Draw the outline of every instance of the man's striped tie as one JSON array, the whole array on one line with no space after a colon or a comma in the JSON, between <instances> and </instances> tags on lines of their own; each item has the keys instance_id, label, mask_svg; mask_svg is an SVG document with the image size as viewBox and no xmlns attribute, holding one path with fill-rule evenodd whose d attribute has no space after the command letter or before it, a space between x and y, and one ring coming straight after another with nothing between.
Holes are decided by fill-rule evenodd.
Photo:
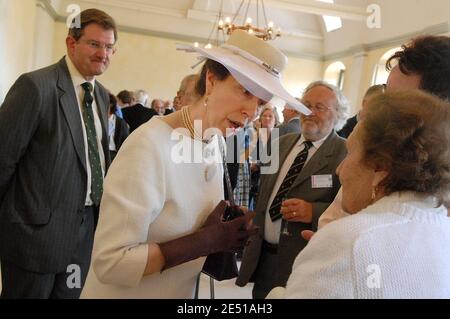
<instances>
[{"instance_id":1,"label":"man's striped tie","mask_svg":"<svg viewBox=\"0 0 450 319\"><path fill-rule=\"evenodd\" d=\"M290 190L294 182L300 173L307 159L309 150L313 143L309 141L304 141L304 148L296 157L288 172L283 181L275 197L269 210L269 213L272 221L278 220L282 215L280 211L282 202L285 200L285 197Z\"/></svg>"}]
</instances>

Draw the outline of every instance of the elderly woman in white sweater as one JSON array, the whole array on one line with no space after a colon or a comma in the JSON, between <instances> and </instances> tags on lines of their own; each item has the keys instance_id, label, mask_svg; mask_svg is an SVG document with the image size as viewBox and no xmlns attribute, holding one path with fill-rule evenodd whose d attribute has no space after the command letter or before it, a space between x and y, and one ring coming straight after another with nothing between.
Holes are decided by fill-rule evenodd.
<instances>
[{"instance_id":1,"label":"elderly woman in white sweater","mask_svg":"<svg viewBox=\"0 0 450 319\"><path fill-rule=\"evenodd\" d=\"M327 225L314 235L307 247L297 257L284 294L285 298L450 298L450 223L445 206L450 203L450 116L450 105L430 95L416 91L382 94L371 101L365 118L356 128L347 141L348 154L337 170L343 189L342 205L351 215Z\"/></svg>"}]
</instances>

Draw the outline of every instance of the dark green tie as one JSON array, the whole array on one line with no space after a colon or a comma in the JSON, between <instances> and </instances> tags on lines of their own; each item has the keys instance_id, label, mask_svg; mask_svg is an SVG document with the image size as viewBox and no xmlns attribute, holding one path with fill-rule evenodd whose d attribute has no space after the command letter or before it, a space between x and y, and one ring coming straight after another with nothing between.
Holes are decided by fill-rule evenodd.
<instances>
[{"instance_id":1,"label":"dark green tie","mask_svg":"<svg viewBox=\"0 0 450 319\"><path fill-rule=\"evenodd\" d=\"M81 85L85 92L82 110L84 123L85 125L87 138L89 159L91 171L91 198L95 206L99 206L103 190L103 176L99 153L93 111L92 107L93 99L91 92L92 92L93 88L91 83L86 82Z\"/></svg>"}]
</instances>

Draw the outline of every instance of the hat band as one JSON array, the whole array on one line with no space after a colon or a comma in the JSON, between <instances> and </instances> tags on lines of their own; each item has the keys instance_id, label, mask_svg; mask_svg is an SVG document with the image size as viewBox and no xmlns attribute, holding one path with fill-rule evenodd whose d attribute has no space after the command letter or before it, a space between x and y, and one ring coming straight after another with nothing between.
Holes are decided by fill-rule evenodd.
<instances>
[{"instance_id":1,"label":"hat band","mask_svg":"<svg viewBox=\"0 0 450 319\"><path fill-rule=\"evenodd\" d=\"M257 64L257 65L261 67L265 70L278 78L282 78L280 73L275 67L268 64L254 56L243 50L235 46L228 44L223 44L221 47L229 50L236 54L240 55L241 56L247 60Z\"/></svg>"}]
</instances>

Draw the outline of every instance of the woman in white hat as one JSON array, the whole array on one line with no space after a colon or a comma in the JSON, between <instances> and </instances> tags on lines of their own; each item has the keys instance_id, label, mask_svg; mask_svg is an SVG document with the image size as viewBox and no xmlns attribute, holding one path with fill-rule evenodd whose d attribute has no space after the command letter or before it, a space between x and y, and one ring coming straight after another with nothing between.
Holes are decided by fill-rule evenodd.
<instances>
[{"instance_id":1,"label":"woman in white hat","mask_svg":"<svg viewBox=\"0 0 450 319\"><path fill-rule=\"evenodd\" d=\"M276 95L302 112L309 112L282 87L280 77L287 60L281 52L267 43L242 31L235 31L222 48L206 49L185 45L178 48L197 53L206 58L196 88L199 99L193 104L165 117L152 119L133 133L123 145L106 177L90 272L83 293L83 298L193 298L197 275L201 270L206 256L215 252L235 250L243 246L249 236L257 231L249 223L254 214L247 214L228 222L222 222L221 218L227 206L223 199L222 136L242 127L257 115L258 106Z\"/></svg>"}]
</instances>

